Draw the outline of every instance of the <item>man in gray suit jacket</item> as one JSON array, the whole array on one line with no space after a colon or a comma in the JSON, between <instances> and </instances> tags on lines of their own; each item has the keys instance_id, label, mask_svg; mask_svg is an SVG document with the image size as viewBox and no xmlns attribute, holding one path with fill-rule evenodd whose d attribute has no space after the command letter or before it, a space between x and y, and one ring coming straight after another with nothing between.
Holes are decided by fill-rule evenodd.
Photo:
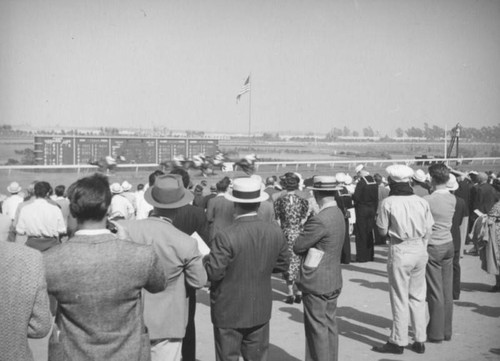
<instances>
[{"instance_id":1,"label":"man in gray suit jacket","mask_svg":"<svg viewBox=\"0 0 500 361\"><path fill-rule=\"evenodd\" d=\"M344 239L345 226L343 214L335 202L335 192L338 188L335 177L331 176L314 176L312 189L320 210L318 214L312 217L305 223L303 231L296 240L293 250L296 254L303 255L306 259L301 263L300 278L297 284L303 294L305 334L306 338L306 361L334 361L338 359L338 332L336 320L337 300L341 290L342 282L340 260Z\"/></svg>"},{"instance_id":2,"label":"man in gray suit jacket","mask_svg":"<svg viewBox=\"0 0 500 361\"><path fill-rule=\"evenodd\" d=\"M165 276L168 280L167 288L162 292L155 294L145 292L144 303L144 315L145 323L148 328L152 344L152 361L178 361L181 357L181 349L188 319L188 301L186 287L198 289L206 285L207 277L202 262L202 256L197 246L197 241L173 226L178 209L188 204L193 198L193 194L185 188L179 175L170 174L157 176L154 185L147 190L144 196L145 200L154 207L152 214L149 218L136 221L125 221L119 224L124 226L132 239L137 242L152 245L156 252L165 271Z\"/></svg>"},{"instance_id":3,"label":"man in gray suit jacket","mask_svg":"<svg viewBox=\"0 0 500 361\"><path fill-rule=\"evenodd\" d=\"M211 285L211 316L214 327L214 335L217 361L237 361L241 352L245 360L267 360L269 341L269 321L271 316L272 300L271 274L275 272L284 272L288 267L289 256L286 240L280 228L276 225L259 219L257 213L258 205L268 198L268 194L260 191L260 180L253 178L239 178L234 181L232 194L225 194L226 198L235 203L235 212L236 218L233 224L217 233L211 245L211 253L205 258L205 265Z\"/></svg>"}]
</instances>

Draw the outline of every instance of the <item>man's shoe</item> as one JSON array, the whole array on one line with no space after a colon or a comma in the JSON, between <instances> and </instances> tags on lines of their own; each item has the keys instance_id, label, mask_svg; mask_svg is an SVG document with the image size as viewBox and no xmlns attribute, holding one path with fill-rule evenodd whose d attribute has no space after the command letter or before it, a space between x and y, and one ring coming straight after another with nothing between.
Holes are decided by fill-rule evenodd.
<instances>
[{"instance_id":1,"label":"man's shoe","mask_svg":"<svg viewBox=\"0 0 500 361\"><path fill-rule=\"evenodd\" d=\"M422 342L414 342L411 347L411 349L417 353L422 354L425 352L425 344Z\"/></svg>"},{"instance_id":2,"label":"man's shoe","mask_svg":"<svg viewBox=\"0 0 500 361\"><path fill-rule=\"evenodd\" d=\"M285 303L289 304L293 304L294 302L294 296L287 296L287 299L286 297Z\"/></svg>"},{"instance_id":3,"label":"man's shoe","mask_svg":"<svg viewBox=\"0 0 500 361\"><path fill-rule=\"evenodd\" d=\"M294 301L295 303L300 304L302 300L302 296L300 295L296 295Z\"/></svg>"},{"instance_id":4,"label":"man's shoe","mask_svg":"<svg viewBox=\"0 0 500 361\"><path fill-rule=\"evenodd\" d=\"M390 342L388 342L382 346L376 346L372 348L373 351L381 353L382 353L403 354L404 348L403 346L399 346Z\"/></svg>"}]
</instances>

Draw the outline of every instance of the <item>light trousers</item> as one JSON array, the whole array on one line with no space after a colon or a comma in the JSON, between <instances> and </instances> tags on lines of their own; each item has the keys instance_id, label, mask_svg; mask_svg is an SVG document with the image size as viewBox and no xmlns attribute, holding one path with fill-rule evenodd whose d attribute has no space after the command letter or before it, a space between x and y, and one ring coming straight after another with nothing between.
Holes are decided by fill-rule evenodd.
<instances>
[{"instance_id":1,"label":"light trousers","mask_svg":"<svg viewBox=\"0 0 500 361\"><path fill-rule=\"evenodd\" d=\"M390 297L393 320L392 329L389 341L400 346L404 346L408 345L408 334L409 314L414 334L415 342L425 342L426 338L426 316L425 312L426 306L426 266L428 259L427 249L422 240L411 240L398 243L391 241L389 248L388 262L387 267L388 273Z\"/></svg>"}]
</instances>

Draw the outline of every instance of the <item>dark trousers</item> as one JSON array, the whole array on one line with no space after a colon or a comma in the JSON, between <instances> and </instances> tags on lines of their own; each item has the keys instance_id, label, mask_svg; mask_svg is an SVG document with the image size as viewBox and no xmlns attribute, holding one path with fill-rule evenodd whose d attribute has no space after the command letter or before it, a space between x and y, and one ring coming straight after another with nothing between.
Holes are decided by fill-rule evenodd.
<instances>
[{"instance_id":1,"label":"dark trousers","mask_svg":"<svg viewBox=\"0 0 500 361\"><path fill-rule=\"evenodd\" d=\"M216 356L216 361L238 361L241 353L245 361L267 361L268 357L269 341L269 321L267 323L249 328L241 328L237 329L225 328L218 328L214 326L214 333Z\"/></svg>"},{"instance_id":2,"label":"dark trousers","mask_svg":"<svg viewBox=\"0 0 500 361\"><path fill-rule=\"evenodd\" d=\"M196 361L196 334L195 323L196 301L196 290L191 288L187 288L188 300L188 323L187 323L185 336L183 340L181 353L183 361Z\"/></svg>"},{"instance_id":3,"label":"dark trousers","mask_svg":"<svg viewBox=\"0 0 500 361\"><path fill-rule=\"evenodd\" d=\"M375 225L375 210L368 208L362 207L360 208L356 208L356 255L356 262L366 262L374 260L374 239L373 232Z\"/></svg>"},{"instance_id":4,"label":"dark trousers","mask_svg":"<svg viewBox=\"0 0 500 361\"><path fill-rule=\"evenodd\" d=\"M452 261L453 267L453 287L452 292L453 296L453 300L459 300L460 295L461 271L460 263L461 253L461 239L459 236L458 239L453 239L454 248L453 263Z\"/></svg>"},{"instance_id":5,"label":"dark trousers","mask_svg":"<svg viewBox=\"0 0 500 361\"><path fill-rule=\"evenodd\" d=\"M304 314L304 322L306 342L306 361L338 361L338 328L336 319L337 307L337 300L340 293L340 289L327 294L321 295L307 294L303 294Z\"/></svg>"},{"instance_id":6,"label":"dark trousers","mask_svg":"<svg viewBox=\"0 0 500 361\"><path fill-rule=\"evenodd\" d=\"M351 260L351 248L349 230L349 222L347 218L345 221L345 233L344 242L341 254L341 263L344 264L349 264Z\"/></svg>"},{"instance_id":7,"label":"dark trousers","mask_svg":"<svg viewBox=\"0 0 500 361\"><path fill-rule=\"evenodd\" d=\"M452 241L442 245L428 245L428 253L429 257L426 269L427 293L427 298L429 313L429 322L427 326L427 339L436 340L450 339L452 335L452 326L453 304L452 294L453 284L453 263L454 249Z\"/></svg>"}]
</instances>

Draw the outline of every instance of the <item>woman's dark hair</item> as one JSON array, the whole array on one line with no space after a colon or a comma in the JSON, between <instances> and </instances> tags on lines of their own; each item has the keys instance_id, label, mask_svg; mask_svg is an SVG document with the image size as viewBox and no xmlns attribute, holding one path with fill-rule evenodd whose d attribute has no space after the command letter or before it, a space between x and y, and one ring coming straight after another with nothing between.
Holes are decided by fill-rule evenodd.
<instances>
[{"instance_id":1,"label":"woman's dark hair","mask_svg":"<svg viewBox=\"0 0 500 361\"><path fill-rule=\"evenodd\" d=\"M216 187L218 192L226 192L230 184L230 180L229 177L226 176L218 182L216 183Z\"/></svg>"},{"instance_id":2,"label":"woman's dark hair","mask_svg":"<svg viewBox=\"0 0 500 361\"><path fill-rule=\"evenodd\" d=\"M433 181L436 185L440 185L445 184L448 182L450 173L448 168L445 164L441 163L437 164L434 164L430 166L429 166L428 170L430 175L431 176Z\"/></svg>"},{"instance_id":3,"label":"woman's dark hair","mask_svg":"<svg viewBox=\"0 0 500 361\"><path fill-rule=\"evenodd\" d=\"M290 191L297 190L299 187L300 179L296 174L291 172L288 172L284 175L280 177L280 182L282 186L285 190Z\"/></svg>"},{"instance_id":4,"label":"woman's dark hair","mask_svg":"<svg viewBox=\"0 0 500 361\"><path fill-rule=\"evenodd\" d=\"M94 174L94 175L80 179L71 185L68 189L68 196L70 203L70 214L80 222L92 220L93 221L100 221L106 216L111 200L110 186L107 177L99 174Z\"/></svg>"}]
</instances>

